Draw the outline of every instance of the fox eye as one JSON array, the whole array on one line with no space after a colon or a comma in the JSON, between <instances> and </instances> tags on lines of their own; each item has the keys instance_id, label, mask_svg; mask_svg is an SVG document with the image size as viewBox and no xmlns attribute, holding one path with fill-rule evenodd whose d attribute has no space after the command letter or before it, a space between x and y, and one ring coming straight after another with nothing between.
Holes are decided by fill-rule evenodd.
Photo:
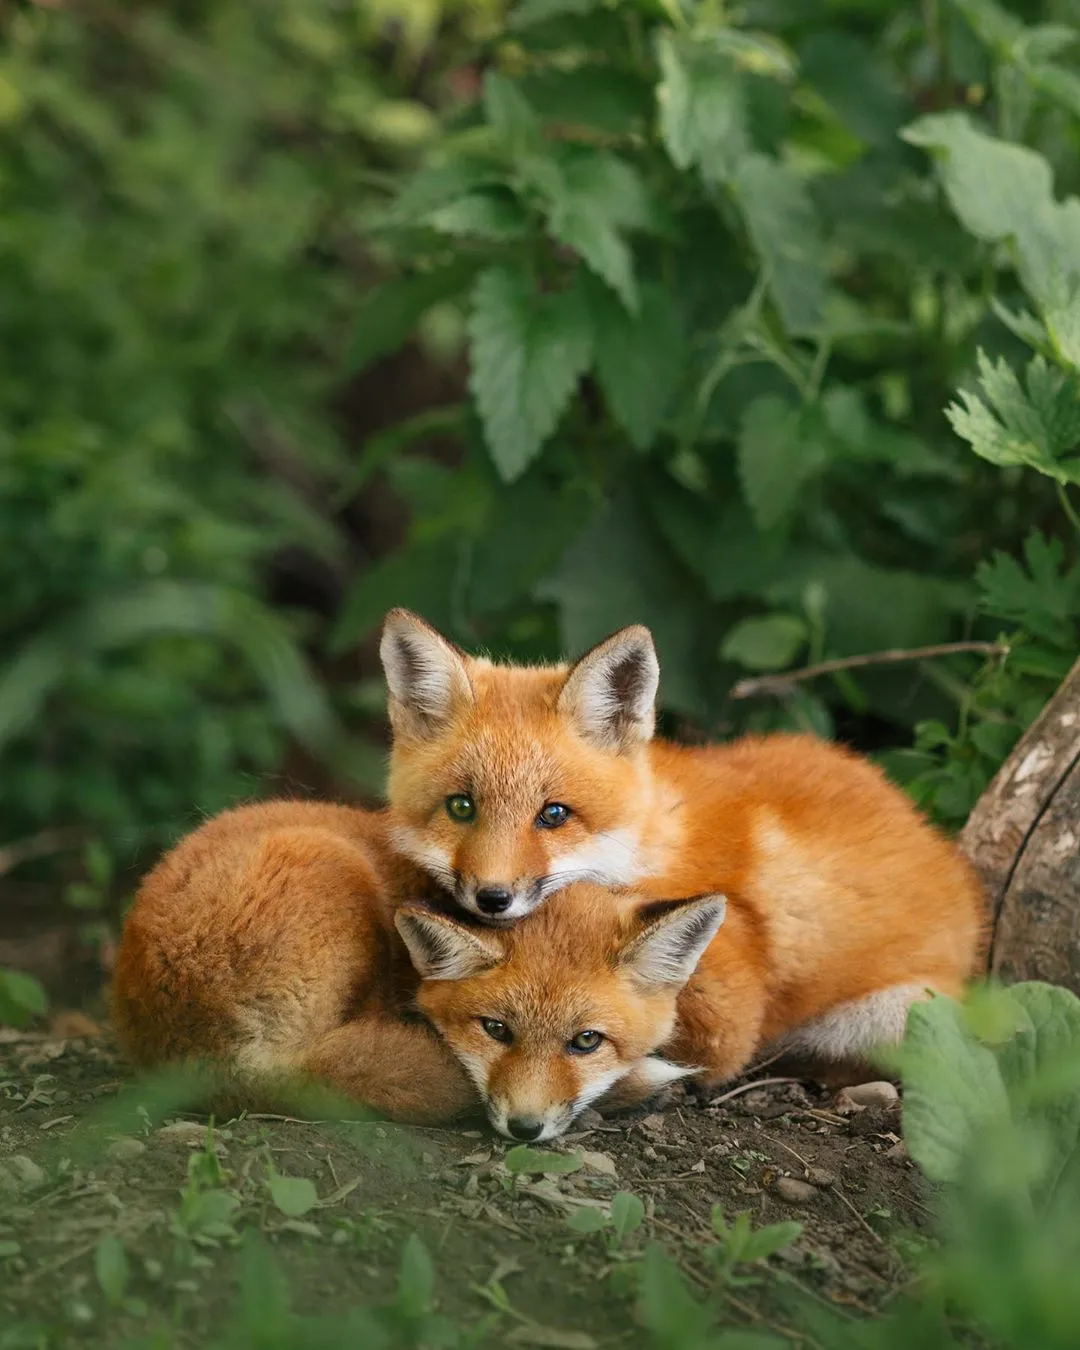
<instances>
[{"instance_id":1,"label":"fox eye","mask_svg":"<svg viewBox=\"0 0 1080 1350\"><path fill-rule=\"evenodd\" d=\"M452 794L447 798L445 803L446 809L451 819L461 823L467 823L472 821L476 814L476 807L472 798L466 794Z\"/></svg>"},{"instance_id":2,"label":"fox eye","mask_svg":"<svg viewBox=\"0 0 1080 1350\"><path fill-rule=\"evenodd\" d=\"M537 825L543 828L557 828L565 823L572 813L570 809L562 803L554 802L549 802L542 807L536 819Z\"/></svg>"},{"instance_id":3,"label":"fox eye","mask_svg":"<svg viewBox=\"0 0 1080 1350\"><path fill-rule=\"evenodd\" d=\"M599 1031L590 1029L580 1032L569 1041L568 1048L572 1054L588 1054L598 1049L605 1039L604 1035Z\"/></svg>"},{"instance_id":4,"label":"fox eye","mask_svg":"<svg viewBox=\"0 0 1080 1350\"><path fill-rule=\"evenodd\" d=\"M480 1021L486 1033L493 1039L501 1043L508 1044L512 1042L513 1035L509 1027L503 1022L497 1019L488 1017L481 1017Z\"/></svg>"}]
</instances>

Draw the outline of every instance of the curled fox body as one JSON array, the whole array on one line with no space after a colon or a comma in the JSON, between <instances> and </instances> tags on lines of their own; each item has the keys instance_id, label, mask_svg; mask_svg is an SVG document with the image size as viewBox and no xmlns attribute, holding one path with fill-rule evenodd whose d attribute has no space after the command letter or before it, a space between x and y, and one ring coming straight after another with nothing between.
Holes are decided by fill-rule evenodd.
<instances>
[{"instance_id":1,"label":"curled fox body","mask_svg":"<svg viewBox=\"0 0 1080 1350\"><path fill-rule=\"evenodd\" d=\"M636 626L617 633L569 667L507 667L467 656L414 615L397 609L386 618L381 650L389 687L393 739L389 778L390 834L397 848L451 891L460 906L495 926L516 922L573 882L632 889L646 899L723 894L728 914L704 964L680 1001L674 1057L701 1064L718 1081L740 1070L759 1047L785 1036L790 1047L820 1061L852 1061L902 1036L908 1006L928 989L956 994L973 971L984 925L984 903L974 872L958 852L871 763L840 747L805 736L775 735L697 749L653 738L658 665L649 631ZM584 942L585 919L567 919Z\"/></svg>"},{"instance_id":2,"label":"curled fox body","mask_svg":"<svg viewBox=\"0 0 1080 1350\"><path fill-rule=\"evenodd\" d=\"M383 816L345 807L282 800L225 812L183 839L145 878L128 917L118 955L113 994L113 1019L121 1045L134 1064L144 1067L187 1061L206 1061L226 1070L228 1105L275 1100L277 1088L304 1077L320 1080L338 1093L403 1121L446 1121L476 1105L476 1092L454 1057L426 1024L404 1019L419 979L394 928L395 891L417 895L416 876L386 847Z\"/></svg>"}]
</instances>

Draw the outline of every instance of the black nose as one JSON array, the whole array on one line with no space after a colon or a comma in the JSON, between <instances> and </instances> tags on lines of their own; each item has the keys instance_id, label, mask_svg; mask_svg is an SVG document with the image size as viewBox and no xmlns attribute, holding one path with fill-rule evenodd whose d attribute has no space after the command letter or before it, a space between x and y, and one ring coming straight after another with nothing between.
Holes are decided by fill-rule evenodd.
<instances>
[{"instance_id":1,"label":"black nose","mask_svg":"<svg viewBox=\"0 0 1080 1350\"><path fill-rule=\"evenodd\" d=\"M500 914L509 908L513 898L510 891L499 887L485 887L478 890L476 896L477 905L481 912L491 915Z\"/></svg>"},{"instance_id":2,"label":"black nose","mask_svg":"<svg viewBox=\"0 0 1080 1350\"><path fill-rule=\"evenodd\" d=\"M528 1141L537 1139L543 1131L543 1121L530 1117L511 1117L507 1123L507 1127L512 1137L516 1139Z\"/></svg>"}]
</instances>

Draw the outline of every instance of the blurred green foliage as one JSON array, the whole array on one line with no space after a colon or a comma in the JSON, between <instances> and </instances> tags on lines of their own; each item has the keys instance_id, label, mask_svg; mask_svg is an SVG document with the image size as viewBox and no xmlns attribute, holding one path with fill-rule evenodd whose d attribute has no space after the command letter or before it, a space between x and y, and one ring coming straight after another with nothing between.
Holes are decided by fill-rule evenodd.
<instances>
[{"instance_id":1,"label":"blurred green foliage","mask_svg":"<svg viewBox=\"0 0 1080 1350\"><path fill-rule=\"evenodd\" d=\"M1079 644L1075 534L1078 348L1080 83L1066 4L757 0L737 11L706 0L524 0L520 3L297 0L122 7L8 6L0 55L0 341L0 810L12 841L74 826L88 849L69 897L94 904L131 844L159 842L279 773L293 743L370 790L379 766L341 721L379 711L381 687L344 687L326 673L372 632L389 604L409 604L461 641L525 659L581 649L624 622L647 622L658 640L669 724L716 734L793 725L844 736L878 753L940 820L957 822L1066 669ZM348 380L396 353L458 379L459 395L370 430L354 455L333 398ZM971 637L1008 643L1009 655L861 668L731 700L738 679L845 656ZM356 564L351 506L377 482L409 509L406 538L372 565ZM283 556L315 559L339 584L338 612L269 604L268 563Z\"/></svg>"}]
</instances>

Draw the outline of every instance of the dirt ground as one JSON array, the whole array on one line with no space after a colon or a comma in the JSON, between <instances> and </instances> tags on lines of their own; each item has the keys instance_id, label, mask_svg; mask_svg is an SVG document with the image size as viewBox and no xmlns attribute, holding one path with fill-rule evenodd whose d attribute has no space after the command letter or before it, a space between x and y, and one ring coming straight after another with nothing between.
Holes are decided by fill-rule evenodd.
<instances>
[{"instance_id":1,"label":"dirt ground","mask_svg":"<svg viewBox=\"0 0 1080 1350\"><path fill-rule=\"evenodd\" d=\"M84 1141L85 1121L107 1111L128 1077L109 1039L57 1040L0 1032L0 1350L24 1346L119 1346L127 1338L164 1337L138 1344L201 1346L219 1335L235 1302L239 1242L249 1229L262 1232L287 1279L296 1313L331 1314L393 1298L404 1239L419 1231L434 1261L436 1306L477 1345L525 1344L576 1347L650 1344L637 1319L630 1271L647 1243L658 1241L675 1257L697 1297L714 1301L721 1323L784 1336L792 1297L809 1298L853 1317L881 1309L912 1276L905 1261L925 1237L933 1200L902 1147L897 1105L853 1109L835 1094L783 1080L705 1102L680 1092L663 1109L604 1119L591 1112L556 1149L581 1155L579 1169L567 1174L510 1175L504 1161L509 1146L480 1127L468 1130L403 1129L378 1123L328 1124L254 1114L215 1127L210 1150L206 1122L194 1116L169 1117L163 1125L136 1111ZM755 1227L794 1219L804 1230L787 1249L719 1278L723 1250L711 1218L717 1204L728 1222L745 1210ZM631 1192L645 1205L641 1226L618 1242L609 1230L586 1235L569 1226L584 1209L606 1214L615 1192ZM311 1187L280 1187L273 1178L309 1178Z\"/></svg>"}]
</instances>

